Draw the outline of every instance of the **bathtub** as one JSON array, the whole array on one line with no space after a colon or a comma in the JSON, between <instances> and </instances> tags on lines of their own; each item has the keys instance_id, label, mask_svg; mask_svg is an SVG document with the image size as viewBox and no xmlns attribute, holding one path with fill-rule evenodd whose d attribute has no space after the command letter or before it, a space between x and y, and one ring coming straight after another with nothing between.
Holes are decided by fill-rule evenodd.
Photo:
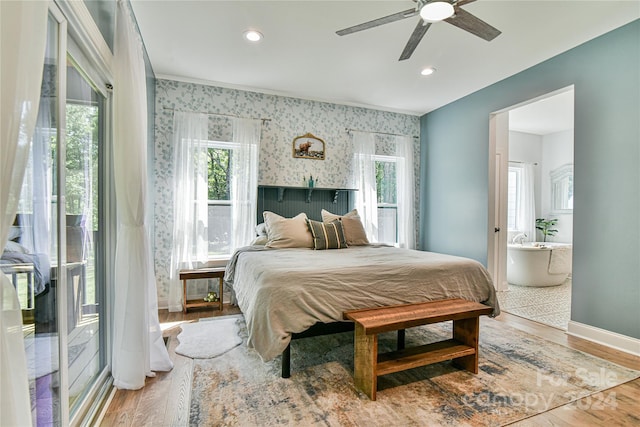
<instances>
[{"instance_id":1,"label":"bathtub","mask_svg":"<svg viewBox=\"0 0 640 427\"><path fill-rule=\"evenodd\" d=\"M507 280L510 284L522 286L532 286L539 287L560 285L566 280L571 273L572 261L572 245L566 243L534 242L536 243L529 242L522 244L507 244ZM554 264L550 265L553 248L569 248L567 249L559 250L554 253Z\"/></svg>"}]
</instances>

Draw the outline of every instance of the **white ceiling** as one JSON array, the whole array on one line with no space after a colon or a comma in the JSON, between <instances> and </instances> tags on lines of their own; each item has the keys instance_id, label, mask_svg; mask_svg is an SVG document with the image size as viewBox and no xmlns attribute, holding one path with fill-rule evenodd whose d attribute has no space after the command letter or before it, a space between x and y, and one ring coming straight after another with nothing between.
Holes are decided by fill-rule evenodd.
<instances>
[{"instance_id":1,"label":"white ceiling","mask_svg":"<svg viewBox=\"0 0 640 427\"><path fill-rule=\"evenodd\" d=\"M558 94L532 102L523 106L515 108L509 111L509 130L540 135L544 135L574 129L574 90L569 90Z\"/></svg>"},{"instance_id":2,"label":"white ceiling","mask_svg":"<svg viewBox=\"0 0 640 427\"><path fill-rule=\"evenodd\" d=\"M479 0L462 7L503 32L493 42L487 42L445 22L433 24L410 59L399 63L398 58L418 20L417 16L342 37L335 34L337 30L411 8L415 3L410 0L378 1L374 0L338 1L243 1L131 0L156 77L196 82L282 95L421 115L514 74L640 17L640 2L636 0L617 1L539 0ZM265 37L259 44L251 44L242 38L242 33L249 28L261 31ZM438 71L430 77L420 76L420 69L432 65Z\"/></svg>"}]
</instances>

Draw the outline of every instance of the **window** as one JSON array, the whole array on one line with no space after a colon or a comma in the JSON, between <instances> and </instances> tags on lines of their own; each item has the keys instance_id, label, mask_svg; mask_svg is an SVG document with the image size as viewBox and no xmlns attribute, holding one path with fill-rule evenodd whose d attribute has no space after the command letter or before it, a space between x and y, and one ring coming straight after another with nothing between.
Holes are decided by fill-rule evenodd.
<instances>
[{"instance_id":1,"label":"window","mask_svg":"<svg viewBox=\"0 0 640 427\"><path fill-rule=\"evenodd\" d=\"M413 156L414 148L413 137L394 135L390 138L386 135L379 136L372 133L353 131L355 183L358 189L355 205L362 219L368 237L370 241L392 244L402 248L415 248L415 223L414 218L415 180Z\"/></svg>"},{"instance_id":2,"label":"window","mask_svg":"<svg viewBox=\"0 0 640 427\"><path fill-rule=\"evenodd\" d=\"M207 150L208 181L207 185L208 191L208 255L209 259L223 257L230 254L231 250L232 218L231 182L232 176L231 169L233 152L235 144L215 141L210 141Z\"/></svg>"},{"instance_id":3,"label":"window","mask_svg":"<svg viewBox=\"0 0 640 427\"><path fill-rule=\"evenodd\" d=\"M378 242L394 244L398 243L398 231L397 176L396 170L397 158L389 156L374 156L376 180L377 212L378 216Z\"/></svg>"},{"instance_id":4,"label":"window","mask_svg":"<svg viewBox=\"0 0 640 427\"><path fill-rule=\"evenodd\" d=\"M520 231L518 221L519 216L518 207L520 204L519 198L522 196L519 192L522 169L518 167L509 167L508 172L507 216L508 230L511 231Z\"/></svg>"}]
</instances>

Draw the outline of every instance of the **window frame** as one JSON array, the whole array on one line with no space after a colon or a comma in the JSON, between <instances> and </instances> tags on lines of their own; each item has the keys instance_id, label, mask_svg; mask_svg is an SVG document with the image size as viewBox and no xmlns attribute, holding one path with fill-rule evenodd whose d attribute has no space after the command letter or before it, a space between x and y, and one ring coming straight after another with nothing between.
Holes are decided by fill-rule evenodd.
<instances>
[{"instance_id":1,"label":"window frame","mask_svg":"<svg viewBox=\"0 0 640 427\"><path fill-rule=\"evenodd\" d=\"M521 196L520 191L520 181L522 178L523 167L515 165L509 165L507 173L507 229L511 232L516 232L520 231L518 220L518 208L520 205L520 200ZM516 180L514 184L513 197L509 191L511 173L515 173ZM510 217L513 216L513 221L511 224ZM513 201L513 210L511 206L511 201Z\"/></svg>"},{"instance_id":2,"label":"window frame","mask_svg":"<svg viewBox=\"0 0 640 427\"><path fill-rule=\"evenodd\" d=\"M381 242L383 243L392 244L397 247L399 244L398 240L399 235L398 224L398 199L397 176L398 172L397 167L398 163L403 159L397 156L383 155L378 155L376 154L372 156L372 160L374 164L374 168L379 163L394 163L396 166L396 185L395 189L396 195L396 203L385 203L377 202L377 209L393 209L395 212L395 221L396 227L394 232L395 236L394 242ZM376 175L376 200L378 195L377 192L377 188L378 184ZM378 232L378 238L379 236L379 230ZM378 225L379 227L379 220Z\"/></svg>"}]
</instances>

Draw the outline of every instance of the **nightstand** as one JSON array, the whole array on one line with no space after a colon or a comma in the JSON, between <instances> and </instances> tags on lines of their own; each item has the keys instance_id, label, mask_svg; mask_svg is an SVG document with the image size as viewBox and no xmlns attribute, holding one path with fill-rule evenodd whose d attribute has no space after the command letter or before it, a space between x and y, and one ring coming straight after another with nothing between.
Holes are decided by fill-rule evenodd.
<instances>
[{"instance_id":1,"label":"nightstand","mask_svg":"<svg viewBox=\"0 0 640 427\"><path fill-rule=\"evenodd\" d=\"M183 282L183 313L187 313L188 308L213 306L217 305L221 312L223 309L223 279L225 272L225 267L220 267L216 268L208 268L189 270L180 270L179 277ZM212 279L217 277L219 281L219 301L209 302L201 300L187 300L187 281L195 279Z\"/></svg>"}]
</instances>

